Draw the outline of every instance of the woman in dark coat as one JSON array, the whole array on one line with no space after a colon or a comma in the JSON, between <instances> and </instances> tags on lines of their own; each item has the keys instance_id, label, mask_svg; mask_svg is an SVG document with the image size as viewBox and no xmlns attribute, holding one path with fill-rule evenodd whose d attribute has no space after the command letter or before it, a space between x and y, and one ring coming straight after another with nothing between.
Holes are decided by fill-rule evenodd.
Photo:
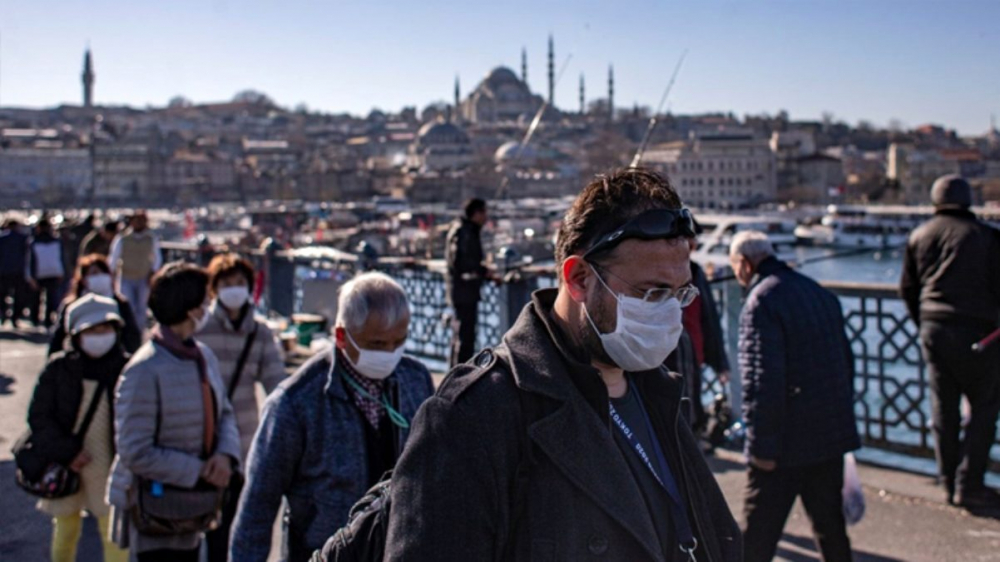
<instances>
[{"instance_id":1,"label":"woman in dark coat","mask_svg":"<svg viewBox=\"0 0 1000 562\"><path fill-rule=\"evenodd\" d=\"M97 519L104 543L104 562L125 562L129 554L108 540L109 508L104 498L114 452L113 423L113 390L129 357L120 344L120 331L123 324L115 301L89 293L77 301L66 310L70 340L68 348L51 356L37 383L29 410L28 419L36 449L46 458L68 467L80 475L80 489L68 497L40 500L37 508L53 518L53 533L50 559L56 562L76 560L76 547L82 531L81 512L85 510ZM92 403L96 404L90 423L82 435L77 435Z\"/></svg>"}]
</instances>

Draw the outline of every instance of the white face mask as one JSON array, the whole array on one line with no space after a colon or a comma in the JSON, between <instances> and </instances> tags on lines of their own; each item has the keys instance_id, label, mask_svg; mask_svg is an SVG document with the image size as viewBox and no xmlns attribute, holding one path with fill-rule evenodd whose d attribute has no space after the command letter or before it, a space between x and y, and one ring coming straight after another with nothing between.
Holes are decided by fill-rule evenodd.
<instances>
[{"instance_id":1,"label":"white face mask","mask_svg":"<svg viewBox=\"0 0 1000 562\"><path fill-rule=\"evenodd\" d=\"M611 333L601 334L585 306L584 311L592 327L598 335L605 351L618 367L629 372L636 372L649 370L659 367L677 346L683 329L681 303L674 297L663 302L653 303L613 292L596 272L593 272L604 288L613 294L617 300L617 313L615 330Z\"/></svg>"},{"instance_id":2,"label":"white face mask","mask_svg":"<svg viewBox=\"0 0 1000 562\"><path fill-rule=\"evenodd\" d=\"M85 285L87 290L98 295L108 297L113 296L113 287L111 275L103 273L88 275L85 279Z\"/></svg>"},{"instance_id":3,"label":"white face mask","mask_svg":"<svg viewBox=\"0 0 1000 562\"><path fill-rule=\"evenodd\" d=\"M83 352L89 356L96 359L104 356L114 347L117 341L117 334L113 332L102 334L83 334L80 338L80 346Z\"/></svg>"},{"instance_id":4,"label":"white face mask","mask_svg":"<svg viewBox=\"0 0 1000 562\"><path fill-rule=\"evenodd\" d=\"M210 312L208 307L204 306L201 308L203 315L199 318L195 318L195 333L201 332L207 324L211 316Z\"/></svg>"},{"instance_id":5,"label":"white face mask","mask_svg":"<svg viewBox=\"0 0 1000 562\"><path fill-rule=\"evenodd\" d=\"M237 310L247 303L249 296L249 290L247 286L243 285L224 287L218 290L218 301L229 310Z\"/></svg>"},{"instance_id":6,"label":"white face mask","mask_svg":"<svg viewBox=\"0 0 1000 562\"><path fill-rule=\"evenodd\" d=\"M357 350L359 354L357 362L353 364L354 368L365 377L376 380L382 380L391 375L399 363L403 355L405 344L400 346L392 352L379 351L363 349L357 345L349 333L344 329L348 339Z\"/></svg>"}]
</instances>

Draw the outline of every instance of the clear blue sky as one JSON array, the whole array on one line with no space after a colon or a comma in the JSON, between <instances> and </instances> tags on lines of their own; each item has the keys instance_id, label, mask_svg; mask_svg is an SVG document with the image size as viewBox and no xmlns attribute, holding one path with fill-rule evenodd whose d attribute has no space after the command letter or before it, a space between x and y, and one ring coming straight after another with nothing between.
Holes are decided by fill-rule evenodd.
<instances>
[{"instance_id":1,"label":"clear blue sky","mask_svg":"<svg viewBox=\"0 0 1000 562\"><path fill-rule=\"evenodd\" d=\"M493 67L502 63L519 72L521 46L528 48L530 85L536 92L545 92L547 34L555 35L558 67L569 52L574 56L557 90L556 105L576 110L578 75L586 75L588 99L606 95L607 66L615 64L617 105L655 105L683 48L691 49L671 99L674 112L732 111L739 115L787 109L795 119L818 118L825 110L852 124L863 118L882 126L895 117L910 127L932 121L971 135L986 131L991 113L1000 111L1000 2L871 0L859 1L639 1L633 0L448 2L440 0L377 2L214 0L0 0L0 105L43 107L65 102L80 103L80 76L83 53L88 41L94 52L97 103L163 105L176 94L198 101L229 100L239 89L256 88L287 107L303 102L313 109L366 113L374 107L395 111L404 106L451 99L455 74L459 74L465 94Z\"/></svg>"}]
</instances>

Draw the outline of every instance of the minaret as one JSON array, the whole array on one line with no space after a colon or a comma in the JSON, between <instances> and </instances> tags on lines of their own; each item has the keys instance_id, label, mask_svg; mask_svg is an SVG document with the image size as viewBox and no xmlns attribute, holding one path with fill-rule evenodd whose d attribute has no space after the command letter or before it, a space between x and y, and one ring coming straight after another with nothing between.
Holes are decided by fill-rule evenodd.
<instances>
[{"instance_id":1,"label":"minaret","mask_svg":"<svg viewBox=\"0 0 1000 562\"><path fill-rule=\"evenodd\" d=\"M526 48L522 47L521 68L521 79L524 84L527 85L528 74L527 67L527 59Z\"/></svg>"},{"instance_id":2,"label":"minaret","mask_svg":"<svg viewBox=\"0 0 1000 562\"><path fill-rule=\"evenodd\" d=\"M82 75L83 89L83 104L85 108L91 108L93 105L93 86L95 75L93 71L91 55L89 46L85 53L84 66L84 70Z\"/></svg>"},{"instance_id":3,"label":"minaret","mask_svg":"<svg viewBox=\"0 0 1000 562\"><path fill-rule=\"evenodd\" d=\"M460 76L456 75L454 89L454 107L453 114L455 123L461 121L460 102L460 82L459 77Z\"/></svg>"},{"instance_id":4,"label":"minaret","mask_svg":"<svg viewBox=\"0 0 1000 562\"><path fill-rule=\"evenodd\" d=\"M555 69L554 68L554 43L552 35L549 36L548 51L548 101L549 105L554 106Z\"/></svg>"},{"instance_id":5,"label":"minaret","mask_svg":"<svg viewBox=\"0 0 1000 562\"><path fill-rule=\"evenodd\" d=\"M608 84L608 106L609 116L610 120L614 121L614 78L613 65L609 65Z\"/></svg>"},{"instance_id":6,"label":"minaret","mask_svg":"<svg viewBox=\"0 0 1000 562\"><path fill-rule=\"evenodd\" d=\"M580 108L579 110L581 115L585 114L585 82L583 72L580 76L579 89L579 100Z\"/></svg>"}]
</instances>

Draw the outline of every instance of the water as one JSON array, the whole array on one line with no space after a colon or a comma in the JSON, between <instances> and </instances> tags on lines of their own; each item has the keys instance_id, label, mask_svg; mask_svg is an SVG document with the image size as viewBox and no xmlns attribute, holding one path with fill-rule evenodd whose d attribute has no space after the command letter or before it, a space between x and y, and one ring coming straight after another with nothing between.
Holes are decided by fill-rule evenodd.
<instances>
[{"instance_id":1,"label":"water","mask_svg":"<svg viewBox=\"0 0 1000 562\"><path fill-rule=\"evenodd\" d=\"M818 280L898 285L902 268L903 249L890 249L874 251L870 253L842 256L806 264L799 270ZM794 253L797 260L815 259L821 256L831 256L844 253L831 250L802 247L796 247Z\"/></svg>"}]
</instances>

